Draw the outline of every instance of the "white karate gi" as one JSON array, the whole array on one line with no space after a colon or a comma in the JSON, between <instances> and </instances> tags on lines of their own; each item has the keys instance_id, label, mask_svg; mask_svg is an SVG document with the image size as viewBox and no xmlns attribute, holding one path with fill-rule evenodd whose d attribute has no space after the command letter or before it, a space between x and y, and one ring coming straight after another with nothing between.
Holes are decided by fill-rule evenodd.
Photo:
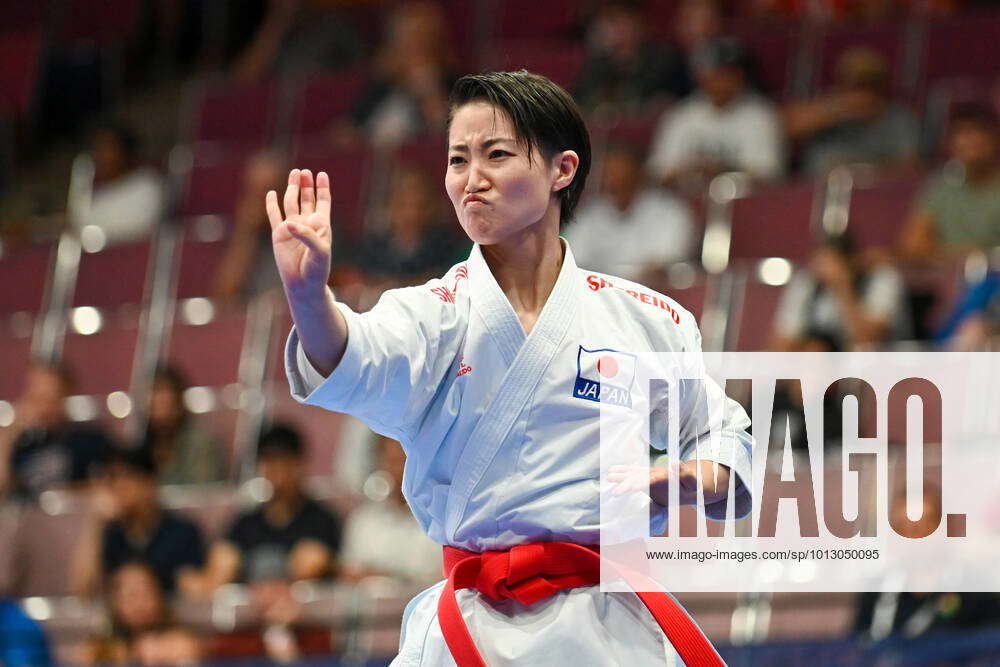
<instances>
[{"instance_id":1,"label":"white karate gi","mask_svg":"<svg viewBox=\"0 0 1000 667\"><path fill-rule=\"evenodd\" d=\"M435 542L480 552L541 540L599 544L599 403L575 396L581 348L632 353L700 350L700 335L692 315L670 299L633 283L577 268L568 245L558 280L528 337L476 245L467 261L425 285L387 291L372 311L360 315L337 303L349 323L346 351L337 368L324 380L308 362L293 329L286 348L286 365L293 396L302 402L356 415L379 432L401 441L407 454L403 491L418 521ZM475 642L488 665L629 665L683 664L642 602L633 593L602 593L594 586L561 591L529 607L512 600L496 603L471 590L458 591L457 598ZM443 581L419 594L405 609L399 655L392 665L455 665L437 621L437 604ZM720 457L701 452L703 458L726 462L742 480L750 480L750 440L746 414L737 407L726 411L737 436L723 442ZM737 517L750 511L745 487L737 498ZM681 443L682 459L696 458L699 445ZM725 515L725 501L712 505L713 514Z\"/></svg>"}]
</instances>

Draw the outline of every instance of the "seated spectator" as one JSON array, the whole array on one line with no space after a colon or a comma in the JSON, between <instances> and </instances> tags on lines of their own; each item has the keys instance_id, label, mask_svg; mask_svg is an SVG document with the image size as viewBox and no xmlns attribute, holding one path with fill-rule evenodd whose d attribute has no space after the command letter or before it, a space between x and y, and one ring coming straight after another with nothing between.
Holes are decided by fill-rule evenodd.
<instances>
[{"instance_id":1,"label":"seated spectator","mask_svg":"<svg viewBox=\"0 0 1000 667\"><path fill-rule=\"evenodd\" d=\"M699 192L716 175L725 171L742 171L758 180L770 180L781 175L783 167L783 140L780 119L774 107L764 98L751 91L746 82L747 55L741 44L733 38L716 38L699 47L692 57L699 88L694 94L664 114L655 136L647 166L654 178L663 184Z\"/></svg>"},{"instance_id":2,"label":"seated spectator","mask_svg":"<svg viewBox=\"0 0 1000 667\"><path fill-rule=\"evenodd\" d=\"M351 138L360 130L377 146L391 146L427 130L439 130L445 127L448 110L448 94L456 77L449 63L447 30L443 9L433 2L400 3L389 21L387 38L375 57L373 78L353 108L349 125L337 128L341 139Z\"/></svg>"},{"instance_id":3,"label":"seated spectator","mask_svg":"<svg viewBox=\"0 0 1000 667\"><path fill-rule=\"evenodd\" d=\"M271 230L263 203L268 190L284 191L282 186L287 177L283 160L277 155L266 150L249 157L244 171L242 188L233 213L233 225L228 243L214 280L214 297L226 301L249 298L268 291L280 289L281 284L273 254L271 242Z\"/></svg>"},{"instance_id":4,"label":"seated spectator","mask_svg":"<svg viewBox=\"0 0 1000 667\"><path fill-rule=\"evenodd\" d=\"M313 0L271 1L266 3L266 12L248 45L240 54L233 66L233 77L239 81L252 81L271 76L278 78L293 77L320 71L327 71L342 68L358 58L363 46L347 12L329 3ZM240 2L240 11L245 9Z\"/></svg>"},{"instance_id":5,"label":"seated spectator","mask_svg":"<svg viewBox=\"0 0 1000 667\"><path fill-rule=\"evenodd\" d=\"M868 267L860 258L848 235L828 237L814 253L807 268L799 269L785 288L776 315L774 348L784 351L826 350L831 351L855 350L880 344L888 340L905 337L904 290L901 275L890 265L884 264Z\"/></svg>"},{"instance_id":6,"label":"seated spectator","mask_svg":"<svg viewBox=\"0 0 1000 667\"><path fill-rule=\"evenodd\" d=\"M634 147L618 143L609 147L603 163L600 194L587 200L565 232L578 266L644 283L654 283L658 281L652 274L661 272L669 263L688 258L691 254L694 237L692 212L683 200L660 188L643 187L641 153ZM608 243L608 238L615 238L614 243Z\"/></svg>"},{"instance_id":7,"label":"seated spectator","mask_svg":"<svg viewBox=\"0 0 1000 667\"><path fill-rule=\"evenodd\" d=\"M197 636L174 621L159 579L149 565L141 561L125 561L110 573L107 600L109 626L104 635L87 639L77 651L77 661L82 664L146 665L197 664L203 653L201 642Z\"/></svg>"},{"instance_id":8,"label":"seated spectator","mask_svg":"<svg viewBox=\"0 0 1000 667\"><path fill-rule=\"evenodd\" d=\"M26 374L24 391L15 404L15 419L12 425L0 432L0 493L6 490L19 499L36 499L45 490L85 486L100 467L111 450L112 444L107 435L93 427L77 425L70 422L65 410L65 400L73 392L74 380L68 367L62 365L34 363Z\"/></svg>"},{"instance_id":9,"label":"seated spectator","mask_svg":"<svg viewBox=\"0 0 1000 667\"><path fill-rule=\"evenodd\" d=\"M890 636L912 638L933 632L965 630L997 625L1000 620L1000 596L994 593L950 592L905 592L863 592L858 596L852 632L861 638L878 641ZM925 487L923 509L920 520L914 522L907 516L905 487L891 498L889 510L893 516L895 525L904 527L900 533L904 537L918 539L933 532L940 524L942 517L940 489L933 486Z\"/></svg>"},{"instance_id":10,"label":"seated spectator","mask_svg":"<svg viewBox=\"0 0 1000 667\"><path fill-rule=\"evenodd\" d=\"M694 91L694 65L692 61L693 56L703 45L723 35L725 16L720 0L682 0L675 10L673 35L674 41L682 52L684 60L684 76L686 83L683 97Z\"/></svg>"},{"instance_id":11,"label":"seated spectator","mask_svg":"<svg viewBox=\"0 0 1000 667\"><path fill-rule=\"evenodd\" d=\"M227 474L220 445L212 432L207 429L187 410L183 401L183 394L189 385L178 370L169 367L158 370L154 377L150 396L146 435L141 446L148 451L156 465L159 484L199 484L222 481Z\"/></svg>"},{"instance_id":12,"label":"seated spectator","mask_svg":"<svg viewBox=\"0 0 1000 667\"><path fill-rule=\"evenodd\" d=\"M415 585L428 585L442 578L441 567L441 547L428 538L414 517L408 506L401 487L406 458L401 445L396 441L382 435L378 442L377 469L366 485L368 501L351 512L345 524L342 557L342 572L345 579L356 581L372 576L384 576ZM398 557L403 550L407 558Z\"/></svg>"},{"instance_id":13,"label":"seated spectator","mask_svg":"<svg viewBox=\"0 0 1000 667\"><path fill-rule=\"evenodd\" d=\"M659 98L677 98L687 95L691 88L685 61L680 53L667 46L651 40L646 32L646 23L640 6L634 3L620 1L601 5L588 31L587 56L580 79L576 83L575 97L586 110L614 115L639 111L646 104Z\"/></svg>"},{"instance_id":14,"label":"seated spectator","mask_svg":"<svg viewBox=\"0 0 1000 667\"><path fill-rule=\"evenodd\" d=\"M956 111L950 122L947 146L949 161L937 174L930 178L917 200L914 210L904 230L899 243L901 255L908 259L931 259L945 257L962 257L970 251L1000 246L1000 165L997 161L997 151L1000 144L1000 128L995 114L989 108L967 107Z\"/></svg>"},{"instance_id":15,"label":"seated spectator","mask_svg":"<svg viewBox=\"0 0 1000 667\"><path fill-rule=\"evenodd\" d=\"M276 426L261 435L257 455L259 475L270 485L270 497L257 508L240 514L231 525L225 538L212 546L205 571L185 591L204 596L211 595L218 586L235 581L246 582L287 582L324 577L334 573L342 526L338 517L318 502L309 497L304 487L305 477L302 442L297 432L288 427Z\"/></svg>"},{"instance_id":16,"label":"seated spectator","mask_svg":"<svg viewBox=\"0 0 1000 667\"><path fill-rule=\"evenodd\" d=\"M91 512L74 556L72 571L72 588L77 595L89 595L98 590L102 579L126 562L140 560L149 566L166 592L172 593L205 563L205 550L200 530L193 522L163 509L159 501L155 467L148 450L118 450L107 466L106 479L93 490Z\"/></svg>"},{"instance_id":17,"label":"seated spectator","mask_svg":"<svg viewBox=\"0 0 1000 667\"><path fill-rule=\"evenodd\" d=\"M467 244L455 232L456 227L447 219L440 193L426 171L414 166L402 166L397 168L391 182L389 194L385 199L384 218L370 226L376 229L366 233L361 242L356 267L361 273L361 279L368 288L381 290L424 282L443 273L454 264L467 257Z\"/></svg>"},{"instance_id":18,"label":"seated spectator","mask_svg":"<svg viewBox=\"0 0 1000 667\"><path fill-rule=\"evenodd\" d=\"M844 53L838 61L836 91L811 100L789 104L786 113L786 126L790 139L803 143L803 170L810 175L822 175L838 165L857 163L871 164L886 170L912 168L917 164L919 143L919 127L913 112L892 101L890 93L891 80L886 62L877 52L863 48L852 48Z\"/></svg>"},{"instance_id":19,"label":"seated spectator","mask_svg":"<svg viewBox=\"0 0 1000 667\"><path fill-rule=\"evenodd\" d=\"M123 125L111 123L97 128L92 141L92 154L94 165L94 187L90 206L72 219L71 223L85 236L96 233L104 245L143 241L150 237L163 215L165 192L162 177L152 168L141 166L138 139L132 130Z\"/></svg>"}]
</instances>

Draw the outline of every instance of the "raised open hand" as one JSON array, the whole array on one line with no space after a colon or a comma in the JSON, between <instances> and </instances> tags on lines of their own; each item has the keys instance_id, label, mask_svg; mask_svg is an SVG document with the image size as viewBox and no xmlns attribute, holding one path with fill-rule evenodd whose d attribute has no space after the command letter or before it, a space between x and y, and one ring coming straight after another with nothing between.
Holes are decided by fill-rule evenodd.
<instances>
[{"instance_id":1,"label":"raised open hand","mask_svg":"<svg viewBox=\"0 0 1000 667\"><path fill-rule=\"evenodd\" d=\"M272 231L272 242L275 258L281 279L288 294L324 290L330 275L332 246L331 213L331 195L328 175L324 172L318 172L314 183L312 173L308 170L293 169L289 175L288 185L284 197L284 219L275 191L269 191L266 196L266 208Z\"/></svg>"}]
</instances>

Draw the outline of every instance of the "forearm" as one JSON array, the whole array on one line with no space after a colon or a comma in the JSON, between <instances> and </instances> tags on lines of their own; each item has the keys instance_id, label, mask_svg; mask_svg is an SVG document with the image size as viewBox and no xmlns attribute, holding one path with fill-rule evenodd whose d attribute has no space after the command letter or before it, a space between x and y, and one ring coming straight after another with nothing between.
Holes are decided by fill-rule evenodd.
<instances>
[{"instance_id":1,"label":"forearm","mask_svg":"<svg viewBox=\"0 0 1000 667\"><path fill-rule=\"evenodd\" d=\"M73 594L80 596L87 596L92 594L97 590L100 575L101 541L104 525L99 519L91 518L87 523L74 555L71 569L70 588Z\"/></svg>"},{"instance_id":2,"label":"forearm","mask_svg":"<svg viewBox=\"0 0 1000 667\"><path fill-rule=\"evenodd\" d=\"M327 376L335 369L344 353L347 341L347 323L343 315L335 305L335 298L331 290L324 286L320 292L297 293L286 289L286 294L300 342L309 361L321 375Z\"/></svg>"}]
</instances>

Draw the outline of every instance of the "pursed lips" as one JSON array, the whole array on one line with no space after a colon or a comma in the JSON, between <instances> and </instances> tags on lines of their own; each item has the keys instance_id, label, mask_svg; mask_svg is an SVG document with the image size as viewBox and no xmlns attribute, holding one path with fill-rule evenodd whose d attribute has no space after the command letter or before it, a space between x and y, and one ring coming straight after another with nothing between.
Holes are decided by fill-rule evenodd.
<instances>
[{"instance_id":1,"label":"pursed lips","mask_svg":"<svg viewBox=\"0 0 1000 667\"><path fill-rule=\"evenodd\" d=\"M483 204L488 204L487 200L480 196L476 195L467 195L463 200L463 205L466 206L477 202Z\"/></svg>"}]
</instances>

